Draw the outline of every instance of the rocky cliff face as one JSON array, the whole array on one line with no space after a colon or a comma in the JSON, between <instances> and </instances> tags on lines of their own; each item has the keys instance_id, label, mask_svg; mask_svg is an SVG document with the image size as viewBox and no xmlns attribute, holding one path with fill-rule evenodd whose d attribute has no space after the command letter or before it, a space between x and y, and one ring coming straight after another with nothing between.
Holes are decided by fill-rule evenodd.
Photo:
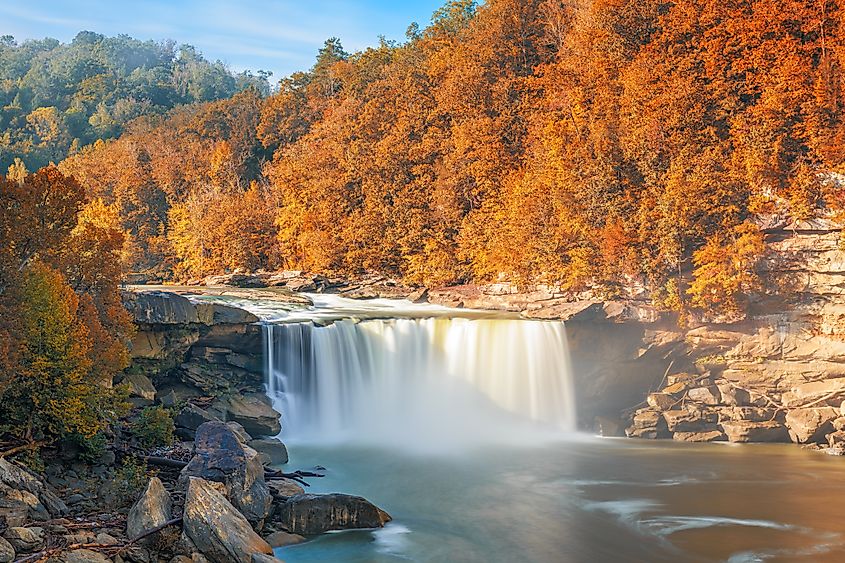
<instances>
[{"instance_id":1,"label":"rocky cliff face","mask_svg":"<svg viewBox=\"0 0 845 563\"><path fill-rule=\"evenodd\" d=\"M641 289L632 285L628 300L608 302L566 295L549 286L522 293L510 284L415 290L381 280L337 287L353 287L349 297L398 296L445 305L521 312L528 319L565 319L576 381L581 427L645 438L673 438L681 440L790 441L828 444L838 447L845 442L845 419L839 409L845 399L845 253L841 249L841 226L827 219L798 222L769 217L761 222L770 252L763 266L768 291L754 302L749 316L739 322L720 323L695 320L681 329L675 316L648 306ZM197 306L162 295L137 296L133 307L140 329L133 348L134 362L155 380L166 372L165 380L206 393L224 394L231 389L260 391L260 331L249 314L215 306Z\"/></svg>"}]
</instances>

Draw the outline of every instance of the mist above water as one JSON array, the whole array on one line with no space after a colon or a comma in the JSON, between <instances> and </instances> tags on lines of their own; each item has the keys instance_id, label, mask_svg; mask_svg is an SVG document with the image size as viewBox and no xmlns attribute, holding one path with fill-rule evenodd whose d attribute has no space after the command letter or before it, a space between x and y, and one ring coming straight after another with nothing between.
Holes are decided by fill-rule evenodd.
<instances>
[{"instance_id":1,"label":"mist above water","mask_svg":"<svg viewBox=\"0 0 845 563\"><path fill-rule=\"evenodd\" d=\"M283 414L283 434L287 441L328 442L369 444L422 452L447 452L491 444L529 444L559 437L575 428L575 409L565 327L561 322L437 317L354 320L339 320L324 327L308 323L265 324L265 351L267 391Z\"/></svg>"}]
</instances>

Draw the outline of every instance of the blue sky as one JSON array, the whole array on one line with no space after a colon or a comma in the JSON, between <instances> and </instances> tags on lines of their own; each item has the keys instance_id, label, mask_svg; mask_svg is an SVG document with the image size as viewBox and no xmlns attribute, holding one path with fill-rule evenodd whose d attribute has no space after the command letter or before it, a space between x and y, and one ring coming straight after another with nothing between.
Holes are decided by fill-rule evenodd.
<instances>
[{"instance_id":1,"label":"blue sky","mask_svg":"<svg viewBox=\"0 0 845 563\"><path fill-rule=\"evenodd\" d=\"M9 34L18 39L51 37L67 42L83 29L107 35L127 34L140 39L172 39L179 43L191 43L212 60L221 59L235 71L264 69L274 71L273 82L294 71L311 67L317 50L328 37L339 37L347 51L355 51L377 43L379 33L390 39L402 40L408 24L415 21L425 28L431 15L445 0L299 0L79 0L75 1L43 0L0 0L0 35Z\"/></svg>"}]
</instances>

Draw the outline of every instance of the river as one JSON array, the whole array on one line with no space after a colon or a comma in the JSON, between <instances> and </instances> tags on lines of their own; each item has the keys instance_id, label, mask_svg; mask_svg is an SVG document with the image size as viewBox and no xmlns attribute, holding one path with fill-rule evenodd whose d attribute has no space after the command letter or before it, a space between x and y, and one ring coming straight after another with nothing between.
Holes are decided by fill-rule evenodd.
<instances>
[{"instance_id":1,"label":"river","mask_svg":"<svg viewBox=\"0 0 845 563\"><path fill-rule=\"evenodd\" d=\"M362 495L390 513L394 520L381 530L331 533L303 544L276 550L287 563L306 561L386 562L390 561L511 562L845 561L845 467L842 460L787 445L694 444L590 437L574 430L575 402L563 323L543 323L490 314L379 300L364 302L314 295L315 307L305 310L281 310L271 303L237 302L265 319L268 392L283 414L283 439L290 447L290 468L326 467L326 477L310 479L312 492L341 492Z\"/></svg>"}]
</instances>

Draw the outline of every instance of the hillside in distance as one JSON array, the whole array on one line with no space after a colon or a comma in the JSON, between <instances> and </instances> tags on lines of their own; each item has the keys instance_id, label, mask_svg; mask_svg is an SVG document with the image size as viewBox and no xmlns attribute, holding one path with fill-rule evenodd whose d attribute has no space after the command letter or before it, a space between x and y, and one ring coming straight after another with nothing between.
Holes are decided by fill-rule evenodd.
<instances>
[{"instance_id":1,"label":"hillside in distance","mask_svg":"<svg viewBox=\"0 0 845 563\"><path fill-rule=\"evenodd\" d=\"M232 73L222 62L209 62L190 45L177 45L172 41L158 42L137 40L125 35L109 37L83 30L67 45L50 38L18 42L8 34L0 39L0 165L4 171L17 157L30 170L61 160L78 149L99 139L108 139L119 135L127 122L141 115L160 114L180 105L226 98L251 86L266 94L269 90L266 74Z\"/></svg>"}]
</instances>

